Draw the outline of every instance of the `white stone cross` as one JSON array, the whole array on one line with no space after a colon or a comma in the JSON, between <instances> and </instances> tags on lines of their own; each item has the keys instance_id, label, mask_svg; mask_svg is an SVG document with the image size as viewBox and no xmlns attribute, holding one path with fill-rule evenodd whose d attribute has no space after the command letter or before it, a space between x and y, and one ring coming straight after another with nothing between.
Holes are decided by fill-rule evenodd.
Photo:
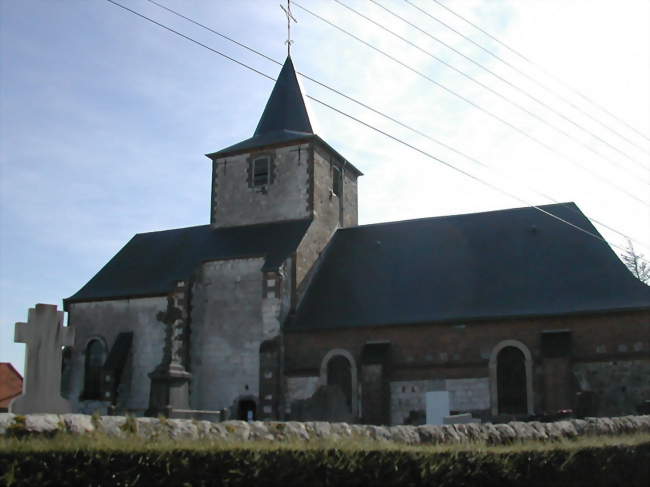
<instances>
[{"instance_id":1,"label":"white stone cross","mask_svg":"<svg viewBox=\"0 0 650 487\"><path fill-rule=\"evenodd\" d=\"M56 305L38 304L34 308L30 308L28 314L28 323L16 323L14 342L27 344L25 355L25 378L23 384L23 394L12 401L9 408L11 412L18 414L43 413L66 413L71 412L70 402L60 396L62 356L62 347L73 345L74 337L74 330L63 326L63 311L58 311Z\"/></svg>"}]
</instances>

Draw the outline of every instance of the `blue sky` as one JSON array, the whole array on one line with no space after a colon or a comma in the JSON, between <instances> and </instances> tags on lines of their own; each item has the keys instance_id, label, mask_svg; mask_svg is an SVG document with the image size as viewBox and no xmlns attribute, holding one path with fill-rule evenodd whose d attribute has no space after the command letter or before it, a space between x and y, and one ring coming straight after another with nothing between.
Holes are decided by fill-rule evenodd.
<instances>
[{"instance_id":1,"label":"blue sky","mask_svg":"<svg viewBox=\"0 0 650 487\"><path fill-rule=\"evenodd\" d=\"M251 136L273 83L102 0L0 0L0 361L10 361L21 371L24 346L13 344L13 323L26 320L27 308L39 302L58 304L89 280L135 233L208 223L210 165L204 155ZM343 0L521 105L543 116L616 163L616 167L415 49L401 43L330 0L300 0L303 4L513 123L590 170L579 169L469 105L294 7L296 19L292 56L297 69L371 105L487 163L486 170L433 143L394 125L305 80L306 91L538 205L550 202L528 189L529 185L561 201L575 201L588 216L604 221L639 241L650 242L650 209L602 181L612 182L650 204L648 187L640 181L650 179L649 155L600 126L400 0L378 1L502 76L525 88L627 153L629 159L544 110L481 69L395 19L367 0ZM446 4L529 56L642 131L649 134L650 8L647 1L551 0L506 1L450 0ZM514 207L524 204L484 187L311 102L319 133L366 174L360 181L360 221L366 223ZM286 54L286 24L277 0L159 0L165 4L282 62ZM162 10L144 0L121 0L124 4L275 77L280 68ZM588 104L429 0L412 1L483 44L580 105ZM589 112L647 150L648 142L594 108ZM611 244L624 245L622 237L599 227ZM650 248L638 246L649 257Z\"/></svg>"}]
</instances>

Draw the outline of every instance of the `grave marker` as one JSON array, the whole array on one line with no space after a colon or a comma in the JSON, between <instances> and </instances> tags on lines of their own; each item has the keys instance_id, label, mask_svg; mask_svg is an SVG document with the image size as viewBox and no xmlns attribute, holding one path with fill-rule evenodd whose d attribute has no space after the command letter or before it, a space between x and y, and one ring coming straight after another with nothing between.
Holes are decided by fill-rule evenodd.
<instances>
[{"instance_id":1,"label":"grave marker","mask_svg":"<svg viewBox=\"0 0 650 487\"><path fill-rule=\"evenodd\" d=\"M73 345L74 337L74 330L63 326L63 311L58 311L56 305L38 304L33 308L28 309L28 323L15 323L15 343L26 343L25 364L25 375L23 385L23 394L12 401L9 407L10 411L16 414L47 413L66 413L71 412L71 404L60 396L61 371L62 359L62 347Z\"/></svg>"},{"instance_id":2,"label":"grave marker","mask_svg":"<svg viewBox=\"0 0 650 487\"><path fill-rule=\"evenodd\" d=\"M466 413L462 414L448 416L443 417L443 423L447 425L452 424L462 424L481 423L481 419L472 417L471 413Z\"/></svg>"},{"instance_id":3,"label":"grave marker","mask_svg":"<svg viewBox=\"0 0 650 487\"><path fill-rule=\"evenodd\" d=\"M426 403L426 424L437 425L442 425L444 417L449 416L450 410L450 406L449 391L431 391L426 393L425 397Z\"/></svg>"}]
</instances>

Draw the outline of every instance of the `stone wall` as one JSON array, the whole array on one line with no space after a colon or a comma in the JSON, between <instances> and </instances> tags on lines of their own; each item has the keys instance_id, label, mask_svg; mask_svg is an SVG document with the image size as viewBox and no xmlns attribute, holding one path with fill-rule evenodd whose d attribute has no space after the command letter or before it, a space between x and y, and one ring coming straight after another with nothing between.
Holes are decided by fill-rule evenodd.
<instances>
[{"instance_id":1,"label":"stone wall","mask_svg":"<svg viewBox=\"0 0 650 487\"><path fill-rule=\"evenodd\" d=\"M131 434L150 439L193 439L223 441L285 441L289 440L310 441L358 439L416 445L449 444L484 442L496 445L528 440L551 441L562 439L573 439L580 436L604 435L611 436L625 434L650 433L650 416L629 416L610 418L599 418L573 419L551 423L529 422L514 422L503 424L467 424L436 426L394 426L390 427L341 423L313 422L259 422L229 421L218 423L206 421L146 418L131 418L115 416L94 417L85 415L39 415L17 416L10 413L0 413L0 436L51 435L61 431L76 434L104 433L110 436L125 437Z\"/></svg>"},{"instance_id":2,"label":"stone wall","mask_svg":"<svg viewBox=\"0 0 650 487\"><path fill-rule=\"evenodd\" d=\"M489 378L483 378L451 379L445 381L445 390L450 391L450 410L460 412L479 411L488 410L490 403Z\"/></svg>"},{"instance_id":3,"label":"stone wall","mask_svg":"<svg viewBox=\"0 0 650 487\"><path fill-rule=\"evenodd\" d=\"M212 202L211 221L216 228L309 218L311 214L309 199L310 188L308 162L308 144L302 144L259 151L213 160ZM270 156L272 160L271 167L271 184L257 187L251 185L251 160L264 156Z\"/></svg>"},{"instance_id":4,"label":"stone wall","mask_svg":"<svg viewBox=\"0 0 650 487\"><path fill-rule=\"evenodd\" d=\"M142 414L149 405L150 380L148 374L161 362L165 339L165 324L157 319L160 313L164 313L167 307L167 297L144 298L113 300L85 303L71 303L69 311L69 326L75 329L75 343L72 349L69 371L66 375L64 395L72 402L75 412L91 413L97 410L105 412L109 403L102 401L83 400L85 352L87 346L91 340L98 339L104 342L108 353L120 332L133 332L133 340L130 355L123 374L118 403L120 409Z\"/></svg>"},{"instance_id":5,"label":"stone wall","mask_svg":"<svg viewBox=\"0 0 650 487\"><path fill-rule=\"evenodd\" d=\"M190 342L190 357L192 380L190 401L192 408L200 410L219 410L236 406L238 399L250 399L259 404L258 399L260 364L259 359L260 346L264 340L272 338L279 332L269 315L263 321L263 308L268 313L281 311L275 306L264 306L262 268L265 259L261 258L235 259L207 262L202 267L194 282L192 293L192 318Z\"/></svg>"},{"instance_id":6,"label":"stone wall","mask_svg":"<svg viewBox=\"0 0 650 487\"><path fill-rule=\"evenodd\" d=\"M424 424L426 417L425 392L432 391L444 390L444 380L416 380L414 381L394 381L390 382L390 421L392 425L413 424Z\"/></svg>"},{"instance_id":7,"label":"stone wall","mask_svg":"<svg viewBox=\"0 0 650 487\"><path fill-rule=\"evenodd\" d=\"M633 360L625 361L587 362L573 364L573 374L581 390L594 392L597 403L595 407L599 414L608 415L621 411L631 411L644 400L650 400L650 384L648 384L650 375L650 360Z\"/></svg>"},{"instance_id":8,"label":"stone wall","mask_svg":"<svg viewBox=\"0 0 650 487\"><path fill-rule=\"evenodd\" d=\"M349 167L343 173L343 195L339 196L332 193L332 164L342 165L337 156L318 145L310 145L310 179L312 188L311 199L314 220L299 246L297 253L296 270L296 283L298 287L298 299L300 299L305 291L315 264L337 228L345 226L353 226L357 224L357 178Z\"/></svg>"}]
</instances>

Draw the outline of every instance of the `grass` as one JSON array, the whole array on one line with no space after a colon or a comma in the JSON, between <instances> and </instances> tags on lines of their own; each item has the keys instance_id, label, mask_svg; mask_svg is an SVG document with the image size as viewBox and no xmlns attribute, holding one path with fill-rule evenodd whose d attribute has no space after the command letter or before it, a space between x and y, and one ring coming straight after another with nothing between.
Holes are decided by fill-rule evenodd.
<instances>
[{"instance_id":1,"label":"grass","mask_svg":"<svg viewBox=\"0 0 650 487\"><path fill-rule=\"evenodd\" d=\"M124 452L160 452L184 450L201 451L248 450L310 450L387 451L399 451L437 454L446 452L503 453L519 453L524 451L575 450L613 446L627 446L632 447L650 443L650 432L616 436L591 436L550 441L527 441L517 442L507 445L489 445L483 442L473 442L457 444L423 445L407 445L384 441L379 442L367 439L316 440L310 441L291 440L287 441L252 440L244 441L205 439L198 440L146 439L131 435L121 438L112 437L99 433L83 435L74 435L67 433L58 433L52 437L43 437L29 436L21 438L0 437L0 452L13 452L78 451L82 450Z\"/></svg>"}]
</instances>

